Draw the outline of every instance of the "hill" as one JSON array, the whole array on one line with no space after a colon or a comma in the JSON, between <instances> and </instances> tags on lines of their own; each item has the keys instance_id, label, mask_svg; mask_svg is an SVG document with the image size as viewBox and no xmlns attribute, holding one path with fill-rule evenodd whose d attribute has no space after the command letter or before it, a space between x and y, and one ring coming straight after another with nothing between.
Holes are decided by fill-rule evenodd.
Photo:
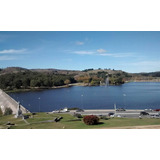
<instances>
[{"instance_id":1,"label":"hill","mask_svg":"<svg viewBox=\"0 0 160 160\"><path fill-rule=\"evenodd\" d=\"M121 70L101 69L86 69L82 71L72 70L47 69L29 69L17 67L7 67L9 68L0 69L0 88L6 90L29 89L50 88L54 88L54 87L67 85L74 83L83 83L81 84L85 86L89 86L106 85L107 80L110 85L118 85L131 81L142 81L144 82L149 81L156 82L160 82L160 72L142 73L128 73Z\"/></svg>"},{"instance_id":2,"label":"hill","mask_svg":"<svg viewBox=\"0 0 160 160\"><path fill-rule=\"evenodd\" d=\"M6 67L8 68L0 69L0 75L5 74L15 73L24 72L28 71L29 70L24 68L18 67Z\"/></svg>"}]
</instances>

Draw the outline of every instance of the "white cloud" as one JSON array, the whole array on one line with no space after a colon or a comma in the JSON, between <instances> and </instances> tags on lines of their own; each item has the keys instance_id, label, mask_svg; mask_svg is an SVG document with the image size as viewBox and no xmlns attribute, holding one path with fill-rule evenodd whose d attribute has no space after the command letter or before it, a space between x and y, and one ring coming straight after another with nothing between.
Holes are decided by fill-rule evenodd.
<instances>
[{"instance_id":1,"label":"white cloud","mask_svg":"<svg viewBox=\"0 0 160 160\"><path fill-rule=\"evenodd\" d=\"M9 49L7 50L1 50L0 53L0 61L4 61L13 60L19 59L19 57L22 53L23 54L27 53L27 49L18 49L20 50L13 49Z\"/></svg>"},{"instance_id":2,"label":"white cloud","mask_svg":"<svg viewBox=\"0 0 160 160\"><path fill-rule=\"evenodd\" d=\"M92 55L96 52L90 51L75 51L71 53L82 55Z\"/></svg>"},{"instance_id":3,"label":"white cloud","mask_svg":"<svg viewBox=\"0 0 160 160\"><path fill-rule=\"evenodd\" d=\"M107 56L115 58L119 58L132 57L136 57L134 54L130 53L106 53L107 51L103 49L99 49L95 51L67 51L75 54L84 55L90 55L103 56Z\"/></svg>"},{"instance_id":4,"label":"white cloud","mask_svg":"<svg viewBox=\"0 0 160 160\"><path fill-rule=\"evenodd\" d=\"M112 57L118 57L116 58L125 57L135 57L133 54L129 53L117 53L112 55L114 56Z\"/></svg>"},{"instance_id":5,"label":"white cloud","mask_svg":"<svg viewBox=\"0 0 160 160\"><path fill-rule=\"evenodd\" d=\"M106 53L107 51L103 49L98 49L97 52L100 53Z\"/></svg>"},{"instance_id":6,"label":"white cloud","mask_svg":"<svg viewBox=\"0 0 160 160\"><path fill-rule=\"evenodd\" d=\"M112 53L114 54L110 53L101 53L96 55L104 56L108 56L116 58L120 58L129 57L136 57L131 54L127 53Z\"/></svg>"},{"instance_id":7,"label":"white cloud","mask_svg":"<svg viewBox=\"0 0 160 160\"><path fill-rule=\"evenodd\" d=\"M0 61L10 60L14 60L18 58L11 56L13 57L9 56L0 56Z\"/></svg>"},{"instance_id":8,"label":"white cloud","mask_svg":"<svg viewBox=\"0 0 160 160\"><path fill-rule=\"evenodd\" d=\"M113 54L107 53L102 53L97 55L104 56L115 56Z\"/></svg>"},{"instance_id":9,"label":"white cloud","mask_svg":"<svg viewBox=\"0 0 160 160\"><path fill-rule=\"evenodd\" d=\"M104 49L98 49L97 52L98 52L100 56L108 56L116 58L125 57L132 57L134 56L130 53L105 53L108 51Z\"/></svg>"},{"instance_id":10,"label":"white cloud","mask_svg":"<svg viewBox=\"0 0 160 160\"><path fill-rule=\"evenodd\" d=\"M77 40L76 45L84 45L84 42L80 41L78 41Z\"/></svg>"},{"instance_id":11,"label":"white cloud","mask_svg":"<svg viewBox=\"0 0 160 160\"><path fill-rule=\"evenodd\" d=\"M28 50L26 49L18 49L20 50L13 49L9 49L7 50L2 50L1 49L0 54L22 54L26 52Z\"/></svg>"}]
</instances>

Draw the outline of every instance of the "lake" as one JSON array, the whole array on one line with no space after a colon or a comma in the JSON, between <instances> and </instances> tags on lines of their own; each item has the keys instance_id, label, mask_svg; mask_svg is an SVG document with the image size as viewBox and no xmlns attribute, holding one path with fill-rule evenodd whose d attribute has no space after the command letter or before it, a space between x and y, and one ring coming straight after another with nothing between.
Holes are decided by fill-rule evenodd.
<instances>
[{"instance_id":1,"label":"lake","mask_svg":"<svg viewBox=\"0 0 160 160\"><path fill-rule=\"evenodd\" d=\"M126 83L122 85L116 86L95 86L91 87L75 86L67 88L55 89L51 89L39 91L22 92L16 93L9 93L10 96L21 103L25 107L32 112L47 112L59 109L66 107L70 108L71 107L76 107L84 109L113 109L115 102L118 108L122 107L126 109L144 109L148 108L148 109L152 108L153 109L160 108L160 83L156 82L133 82L131 83Z\"/></svg>"}]
</instances>

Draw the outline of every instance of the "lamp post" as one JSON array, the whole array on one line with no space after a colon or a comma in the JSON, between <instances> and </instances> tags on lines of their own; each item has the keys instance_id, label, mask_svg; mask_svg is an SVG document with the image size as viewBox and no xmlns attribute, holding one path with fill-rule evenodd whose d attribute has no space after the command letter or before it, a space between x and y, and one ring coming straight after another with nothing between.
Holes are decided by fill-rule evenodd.
<instances>
[{"instance_id":1,"label":"lamp post","mask_svg":"<svg viewBox=\"0 0 160 160\"><path fill-rule=\"evenodd\" d=\"M40 97L38 98L39 100L39 113L40 111Z\"/></svg>"},{"instance_id":2,"label":"lamp post","mask_svg":"<svg viewBox=\"0 0 160 160\"><path fill-rule=\"evenodd\" d=\"M115 115L116 117L116 112L117 108L116 107L116 103L114 103L114 105Z\"/></svg>"},{"instance_id":3,"label":"lamp post","mask_svg":"<svg viewBox=\"0 0 160 160\"><path fill-rule=\"evenodd\" d=\"M126 98L125 100L126 94L125 93L123 94L124 100L124 105L126 108Z\"/></svg>"},{"instance_id":4,"label":"lamp post","mask_svg":"<svg viewBox=\"0 0 160 160\"><path fill-rule=\"evenodd\" d=\"M83 110L83 95L82 93L81 98L82 108Z\"/></svg>"}]
</instances>

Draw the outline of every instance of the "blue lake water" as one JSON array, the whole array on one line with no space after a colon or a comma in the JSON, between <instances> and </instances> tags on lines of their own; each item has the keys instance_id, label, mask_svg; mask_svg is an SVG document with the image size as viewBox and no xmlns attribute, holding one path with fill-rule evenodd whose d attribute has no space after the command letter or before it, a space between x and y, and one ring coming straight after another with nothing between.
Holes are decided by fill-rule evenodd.
<instances>
[{"instance_id":1,"label":"blue lake water","mask_svg":"<svg viewBox=\"0 0 160 160\"><path fill-rule=\"evenodd\" d=\"M103 86L87 87L77 86L66 88L56 89L52 89L40 91L21 92L17 93L10 93L10 96L14 98L15 100L20 102L24 107L33 112L39 112L37 111L47 112L66 107L76 107L84 109L113 109L114 103L116 103L118 107L122 107L128 109L142 109L151 108L153 109L160 108L160 83L156 82L155 83L151 82L135 82L131 83L126 83L122 85L118 86Z\"/></svg>"}]
</instances>

